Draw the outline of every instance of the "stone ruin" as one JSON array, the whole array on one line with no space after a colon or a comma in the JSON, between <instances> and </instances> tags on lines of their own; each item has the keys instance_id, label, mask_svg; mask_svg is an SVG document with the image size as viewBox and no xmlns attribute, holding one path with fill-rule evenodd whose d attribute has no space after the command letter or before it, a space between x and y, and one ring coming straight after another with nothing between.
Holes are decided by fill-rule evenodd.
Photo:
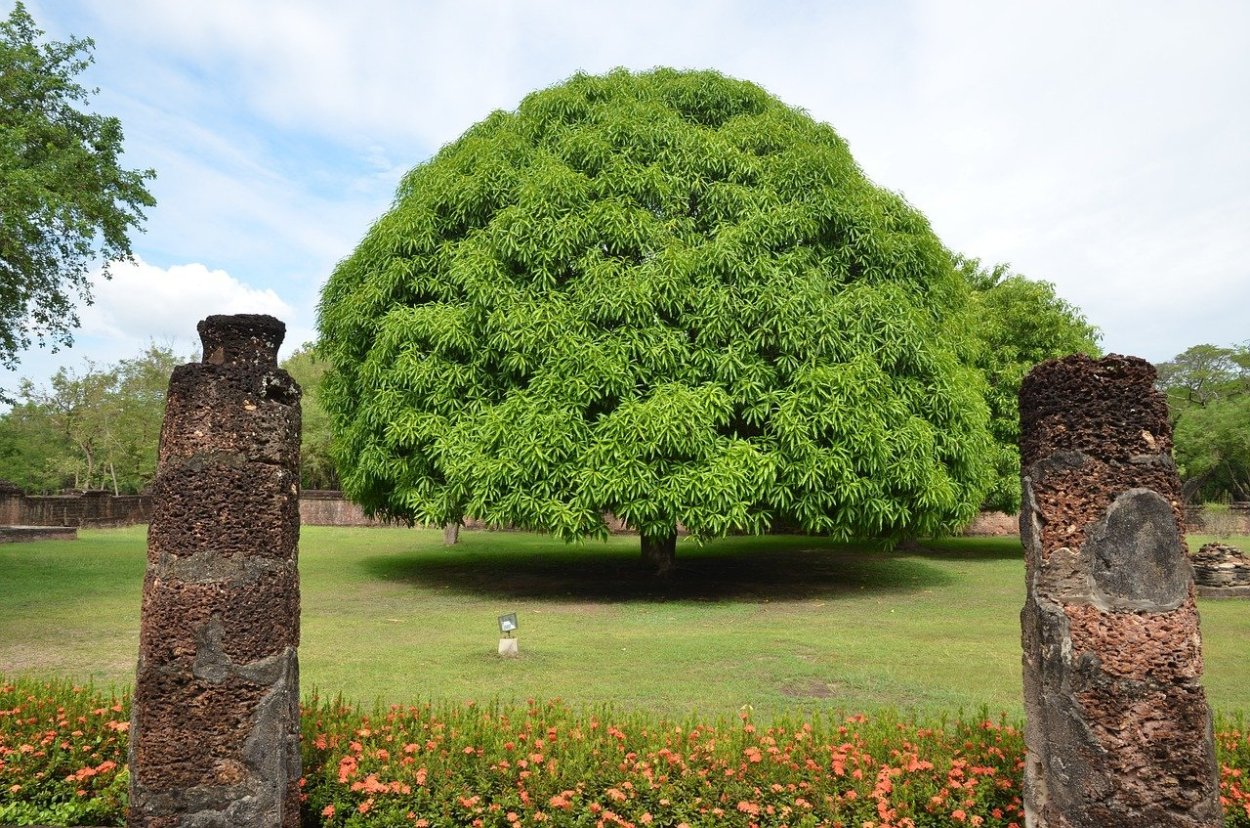
<instances>
[{"instance_id":1,"label":"stone ruin","mask_svg":"<svg viewBox=\"0 0 1250 828\"><path fill-rule=\"evenodd\" d=\"M1218 542L1213 542L1204 545L1191 556L1199 596L1217 598L1250 597L1250 560L1237 548Z\"/></svg>"},{"instance_id":2,"label":"stone ruin","mask_svg":"<svg viewBox=\"0 0 1250 828\"><path fill-rule=\"evenodd\" d=\"M1026 558L1027 599L1022 614L1027 755L1024 782L1025 817L1030 828L1084 827L1113 828L1221 826L1222 820L1210 709L1200 682L1203 666L1193 578L1181 530L1183 519L1179 481L1171 455L1171 429L1163 396L1154 389L1155 369L1143 359L1113 355L1097 361L1081 355L1041 363L1025 380L1020 391L1023 506L1020 523Z\"/></svg>"},{"instance_id":3,"label":"stone ruin","mask_svg":"<svg viewBox=\"0 0 1250 828\"><path fill-rule=\"evenodd\" d=\"M297 653L300 603L297 564L299 505L300 388L275 362L286 326L269 315L211 316L198 324L204 355L202 363L179 366L172 374L161 436L143 594L138 668L133 703L130 754L131 783L128 825L132 828L298 827L299 823L300 733Z\"/></svg>"}]
</instances>

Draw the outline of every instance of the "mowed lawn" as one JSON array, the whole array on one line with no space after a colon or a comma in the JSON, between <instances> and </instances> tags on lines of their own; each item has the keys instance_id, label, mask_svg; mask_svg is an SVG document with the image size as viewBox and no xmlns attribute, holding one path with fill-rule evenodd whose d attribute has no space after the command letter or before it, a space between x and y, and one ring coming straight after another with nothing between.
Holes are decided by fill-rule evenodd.
<instances>
[{"instance_id":1,"label":"mowed lawn","mask_svg":"<svg viewBox=\"0 0 1250 828\"><path fill-rule=\"evenodd\" d=\"M301 667L303 689L363 702L560 698L578 705L605 703L674 715L724 716L749 704L758 716L814 708L855 712L887 706L927 716L981 709L1021 716L1019 612L1024 596L1023 563L1017 538L929 541L922 551L889 553L802 537L732 538L701 546L686 539L679 544L677 577L661 584L637 570L638 540L628 536L574 547L533 533L464 532L457 548L442 547L440 530L304 527L300 555L303 596ZM81 531L79 541L0 545L0 675L59 675L119 688L133 681L146 527ZM1201 600L1208 694L1219 712L1250 711L1250 602ZM520 659L497 658L497 615L518 613Z\"/></svg>"}]
</instances>

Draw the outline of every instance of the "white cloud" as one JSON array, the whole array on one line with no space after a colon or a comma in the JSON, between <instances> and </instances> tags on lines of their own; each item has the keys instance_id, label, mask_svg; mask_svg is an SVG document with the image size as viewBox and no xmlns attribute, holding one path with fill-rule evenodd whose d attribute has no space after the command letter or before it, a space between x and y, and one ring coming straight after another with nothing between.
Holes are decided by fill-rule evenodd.
<instances>
[{"instance_id":1,"label":"white cloud","mask_svg":"<svg viewBox=\"0 0 1250 828\"><path fill-rule=\"evenodd\" d=\"M213 269L199 263L178 264L163 268L138 259L132 263L115 263L111 268L112 279L104 280L98 272L92 276L93 303L77 307L81 325L70 348L55 352L45 347L26 351L16 372L0 369L0 389L15 390L24 378L44 387L60 367L83 370L88 362L100 366L137 356L151 343L171 348L175 354L191 361L199 358L200 344L196 324L209 315L220 314L260 313L275 316L288 326L279 361L304 343L315 340L311 304L288 303L275 290L246 284L222 269Z\"/></svg>"},{"instance_id":2,"label":"white cloud","mask_svg":"<svg viewBox=\"0 0 1250 828\"><path fill-rule=\"evenodd\" d=\"M93 281L94 304L80 309L81 336L116 340L126 343L144 343L151 340L198 343L196 328L197 321L214 314L262 313L272 315L285 321L295 316L295 310L271 288L257 288L243 283L223 270L209 268L199 262L162 268L137 259L134 263L118 263L111 268L112 278L105 280L97 276Z\"/></svg>"}]
</instances>

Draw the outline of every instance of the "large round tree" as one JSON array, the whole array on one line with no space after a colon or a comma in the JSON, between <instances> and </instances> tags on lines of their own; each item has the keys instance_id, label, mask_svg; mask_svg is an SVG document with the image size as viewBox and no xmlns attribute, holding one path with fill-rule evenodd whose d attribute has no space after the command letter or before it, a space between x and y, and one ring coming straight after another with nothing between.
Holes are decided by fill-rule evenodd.
<instances>
[{"instance_id":1,"label":"large round tree","mask_svg":"<svg viewBox=\"0 0 1250 828\"><path fill-rule=\"evenodd\" d=\"M978 375L962 361L969 291L922 214L866 179L834 130L750 84L709 72L664 71L583 76L528 96L515 112L495 112L403 178L393 205L329 279L318 308L322 350L334 366L324 388L344 490L372 513L438 525L472 515L490 522L542 529L569 540L604 533L607 510L641 532L643 556L663 570L671 566L678 524L702 537L783 526L842 538L923 536L956 527L973 516L988 483L989 441Z\"/></svg>"}]
</instances>

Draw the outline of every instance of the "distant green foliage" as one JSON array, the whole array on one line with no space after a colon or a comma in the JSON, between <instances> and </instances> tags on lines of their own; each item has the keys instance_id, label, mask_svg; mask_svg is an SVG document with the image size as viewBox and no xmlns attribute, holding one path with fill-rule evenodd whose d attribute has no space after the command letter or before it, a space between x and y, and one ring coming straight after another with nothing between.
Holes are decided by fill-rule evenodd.
<instances>
[{"instance_id":1,"label":"distant green foliage","mask_svg":"<svg viewBox=\"0 0 1250 828\"><path fill-rule=\"evenodd\" d=\"M1020 476L1018 392L1023 379L1039 362L1076 353L1101 356L1099 329L1088 323L1080 309L1058 296L1052 282L1030 280L1012 272L1005 263L986 270L977 259L956 258L957 266L975 292L976 328L982 346L975 360L984 373L987 381L986 401L990 411L990 429L994 439L994 481L986 497L984 508L1008 512L1019 511L1021 497Z\"/></svg>"},{"instance_id":2,"label":"distant green foliage","mask_svg":"<svg viewBox=\"0 0 1250 828\"><path fill-rule=\"evenodd\" d=\"M328 367L326 362L319 357L312 343L305 343L282 362L281 367L287 371L302 388L301 407L301 421L302 425L300 466L301 486L307 489L337 489L339 484L331 452L331 430L328 416L321 402L321 383Z\"/></svg>"},{"instance_id":3,"label":"distant green foliage","mask_svg":"<svg viewBox=\"0 0 1250 828\"><path fill-rule=\"evenodd\" d=\"M53 492L63 489L109 489L115 493L143 491L153 480L170 374L181 361L168 347L152 344L137 356L104 366L87 361L82 369L59 368L47 386L38 386L28 380L22 381L18 405L0 416L0 478L14 482L28 492Z\"/></svg>"},{"instance_id":4,"label":"distant green foliage","mask_svg":"<svg viewBox=\"0 0 1250 828\"><path fill-rule=\"evenodd\" d=\"M1174 425L1174 453L1183 484L1183 491L1188 501L1250 500L1250 345L1228 348L1203 344L1194 346L1159 366L1159 386L1166 392Z\"/></svg>"},{"instance_id":5,"label":"distant green foliage","mask_svg":"<svg viewBox=\"0 0 1250 828\"><path fill-rule=\"evenodd\" d=\"M106 272L109 261L131 258L129 233L141 225L144 209L156 203L144 185L155 173L121 168L122 134L119 120L90 111L91 91L75 80L90 64L93 41L72 37L67 43L40 42L43 34L20 1L0 24L0 366L15 367L18 352L35 341L67 346L78 323L74 299L90 300L88 269L99 260Z\"/></svg>"},{"instance_id":6,"label":"distant green foliage","mask_svg":"<svg viewBox=\"0 0 1250 828\"><path fill-rule=\"evenodd\" d=\"M677 521L700 537L786 525L839 537L928 535L959 527L975 513L989 481L990 444L978 373L964 367L969 290L921 213L867 180L834 130L749 84L709 72L617 72L601 77L576 76L563 85L529 95L515 112L496 112L403 178L394 204L330 278L318 309L322 350L334 369L324 388L344 490L372 512L438 525L470 514L489 521L544 529L567 539L604 534L602 512L609 509L652 538L670 536Z\"/></svg>"}]
</instances>

